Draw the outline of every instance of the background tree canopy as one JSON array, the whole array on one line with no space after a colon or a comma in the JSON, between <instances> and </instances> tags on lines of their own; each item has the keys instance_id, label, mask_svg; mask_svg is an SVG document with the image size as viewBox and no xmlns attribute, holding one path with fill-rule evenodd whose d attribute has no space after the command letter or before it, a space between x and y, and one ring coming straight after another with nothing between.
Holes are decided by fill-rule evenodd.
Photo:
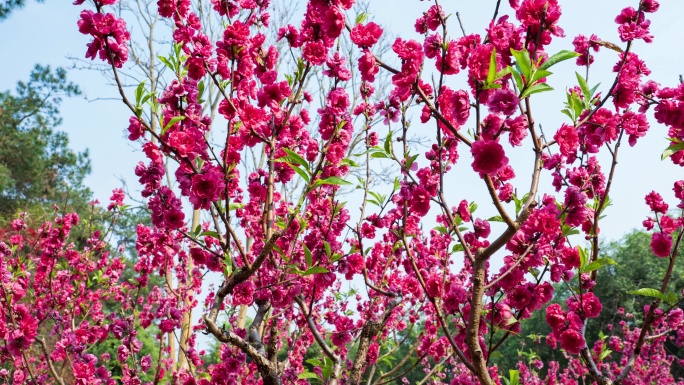
<instances>
[{"instance_id":1,"label":"background tree canopy","mask_svg":"<svg viewBox=\"0 0 684 385\"><path fill-rule=\"evenodd\" d=\"M90 196L90 190L83 185L83 179L91 171L88 152L77 153L70 149L67 135L54 129L61 124L59 109L63 97L80 95L79 87L67 80L65 70L61 68L53 69L36 64L27 82L19 82L14 93L7 91L0 93L0 218L5 218L19 211L32 211L40 207L49 207L53 204L58 204L61 208L66 209L65 204L82 211Z\"/></svg>"},{"instance_id":2,"label":"background tree canopy","mask_svg":"<svg viewBox=\"0 0 684 385\"><path fill-rule=\"evenodd\" d=\"M602 257L614 260L617 264L606 266L599 271L601 284L595 286L594 293L600 298L603 308L599 317L588 322L586 335L590 346L602 335L610 335L609 325L613 325L613 332L619 332L618 323L621 319L619 309L623 309L624 314L634 314L633 320L640 324L644 314L644 306L652 302L652 298L632 294L628 292L641 288L659 288L668 265L668 259L653 258L650 248L651 236L644 231L634 230L619 240L610 242L602 248ZM534 314L532 318L523 323L520 335L510 337L512 341L503 345L500 351L493 360L506 370L514 369L521 356L531 361L538 358L543 362L554 360L564 361L564 357L559 357L558 352L548 346L543 338L552 331L544 320L545 312L541 311ZM684 288L684 266L676 263L670 285L672 290L679 294ZM555 285L553 303L564 303L571 294L566 284ZM676 378L684 375L684 369L677 365L673 365L672 371ZM667 348L681 358L684 354L673 344L667 343ZM569 284L577 285L576 281Z\"/></svg>"},{"instance_id":3,"label":"background tree canopy","mask_svg":"<svg viewBox=\"0 0 684 385\"><path fill-rule=\"evenodd\" d=\"M0 20L7 19L12 13L12 12L21 8L26 4L25 0L0 0ZM39 0L37 1L41 2L44 0Z\"/></svg>"}]
</instances>

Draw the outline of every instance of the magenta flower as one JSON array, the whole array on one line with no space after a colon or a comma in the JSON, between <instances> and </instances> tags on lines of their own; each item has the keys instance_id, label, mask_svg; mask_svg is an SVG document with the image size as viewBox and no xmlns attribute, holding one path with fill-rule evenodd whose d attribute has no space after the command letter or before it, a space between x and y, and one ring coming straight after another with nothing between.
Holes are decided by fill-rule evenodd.
<instances>
[{"instance_id":1,"label":"magenta flower","mask_svg":"<svg viewBox=\"0 0 684 385\"><path fill-rule=\"evenodd\" d=\"M358 24L354 26L350 34L350 38L352 42L361 48L370 48L377 43L383 31L381 27L377 24L373 22L370 22L366 24Z\"/></svg>"},{"instance_id":2,"label":"magenta flower","mask_svg":"<svg viewBox=\"0 0 684 385\"><path fill-rule=\"evenodd\" d=\"M629 142L630 146L635 146L637 138L640 138L645 136L649 128L649 125L645 114L642 114L629 111L622 115L621 121L621 125L629 136Z\"/></svg>"},{"instance_id":3,"label":"magenta flower","mask_svg":"<svg viewBox=\"0 0 684 385\"><path fill-rule=\"evenodd\" d=\"M379 68L376 62L375 56L368 50L364 50L361 56L358 61L359 71L360 71L362 80L368 82L373 82L375 79L375 75L379 72Z\"/></svg>"},{"instance_id":4,"label":"magenta flower","mask_svg":"<svg viewBox=\"0 0 684 385\"><path fill-rule=\"evenodd\" d=\"M457 128L462 125L468 120L470 109L470 103L468 93L463 90L459 90L455 91L445 86L442 89L438 98L439 107L442 114L451 124Z\"/></svg>"},{"instance_id":5,"label":"magenta flower","mask_svg":"<svg viewBox=\"0 0 684 385\"><path fill-rule=\"evenodd\" d=\"M466 200L462 200L459 204L457 211L457 213L461 218L464 222L469 222L471 219L471 217L469 209L469 205L467 201Z\"/></svg>"},{"instance_id":6,"label":"magenta flower","mask_svg":"<svg viewBox=\"0 0 684 385\"><path fill-rule=\"evenodd\" d=\"M411 196L411 208L413 212L420 216L425 216L428 212L430 208L430 199L431 197L428 191L422 186L418 186L413 192Z\"/></svg>"},{"instance_id":7,"label":"magenta flower","mask_svg":"<svg viewBox=\"0 0 684 385\"><path fill-rule=\"evenodd\" d=\"M85 380L91 380L95 373L95 367L93 362L76 362L73 364L74 376L76 379Z\"/></svg>"},{"instance_id":8,"label":"magenta flower","mask_svg":"<svg viewBox=\"0 0 684 385\"><path fill-rule=\"evenodd\" d=\"M573 40L573 44L575 48L574 51L580 54L580 55L576 60L577 65L582 66L586 66L594 62L594 56L589 53L589 50L592 49L596 52L598 52L600 47L598 43L599 39L596 35L592 34L589 38L583 35L579 35Z\"/></svg>"},{"instance_id":9,"label":"magenta flower","mask_svg":"<svg viewBox=\"0 0 684 385\"><path fill-rule=\"evenodd\" d=\"M254 301L254 297L253 299L255 289L254 285L251 281L247 281L235 286L233 290L233 303L236 305L250 305Z\"/></svg>"},{"instance_id":10,"label":"magenta flower","mask_svg":"<svg viewBox=\"0 0 684 385\"><path fill-rule=\"evenodd\" d=\"M508 89L500 89L493 91L488 101L489 111L496 114L501 113L505 115L509 116L513 115L518 107L519 101L520 101L517 95L512 90Z\"/></svg>"},{"instance_id":11,"label":"magenta flower","mask_svg":"<svg viewBox=\"0 0 684 385\"><path fill-rule=\"evenodd\" d=\"M203 172L192 177L192 192L190 196L190 200L196 208L201 208L208 210L211 204L219 199L224 191L225 187L224 177L219 168L207 163L203 169Z\"/></svg>"},{"instance_id":12,"label":"magenta flower","mask_svg":"<svg viewBox=\"0 0 684 385\"><path fill-rule=\"evenodd\" d=\"M474 160L472 166L475 171L492 177L508 165L509 160L506 156L503 148L500 144L492 140L480 140L473 142L471 150Z\"/></svg>"},{"instance_id":13,"label":"magenta flower","mask_svg":"<svg viewBox=\"0 0 684 385\"><path fill-rule=\"evenodd\" d=\"M651 211L661 214L666 214L669 207L667 203L665 202L660 194L654 191L652 191L645 197L645 201Z\"/></svg>"},{"instance_id":14,"label":"magenta flower","mask_svg":"<svg viewBox=\"0 0 684 385\"><path fill-rule=\"evenodd\" d=\"M550 304L546 309L546 322L551 328L554 332L561 329L565 327L567 315L563 310L559 304Z\"/></svg>"},{"instance_id":15,"label":"magenta flower","mask_svg":"<svg viewBox=\"0 0 684 385\"><path fill-rule=\"evenodd\" d=\"M652 234L652 238L650 246L652 251L656 256L661 258L668 257L670 254L672 247L673 240L671 235L661 232L657 232Z\"/></svg>"},{"instance_id":16,"label":"magenta flower","mask_svg":"<svg viewBox=\"0 0 684 385\"><path fill-rule=\"evenodd\" d=\"M129 356L130 352L128 348L124 345L120 345L118 349L117 350L117 358L119 362L124 363L126 362Z\"/></svg>"},{"instance_id":17,"label":"magenta flower","mask_svg":"<svg viewBox=\"0 0 684 385\"><path fill-rule=\"evenodd\" d=\"M313 41L306 43L302 51L303 57L307 61L314 65L320 65L326 62L328 49L319 41Z\"/></svg>"},{"instance_id":18,"label":"magenta flower","mask_svg":"<svg viewBox=\"0 0 684 385\"><path fill-rule=\"evenodd\" d=\"M488 221L479 218L474 221L473 226L474 228L475 236L479 238L487 238L490 234L491 230L490 229L490 225Z\"/></svg>"},{"instance_id":19,"label":"magenta flower","mask_svg":"<svg viewBox=\"0 0 684 385\"><path fill-rule=\"evenodd\" d=\"M561 332L560 339L561 347L569 353L574 354L579 354L580 352L586 345L584 338L578 330L572 329L568 329L562 333Z\"/></svg>"},{"instance_id":20,"label":"magenta flower","mask_svg":"<svg viewBox=\"0 0 684 385\"><path fill-rule=\"evenodd\" d=\"M140 361L140 365L142 370L146 373L150 368L152 364L152 359L150 355L145 355L147 356L142 357Z\"/></svg>"},{"instance_id":21,"label":"magenta flower","mask_svg":"<svg viewBox=\"0 0 684 385\"><path fill-rule=\"evenodd\" d=\"M143 136L144 132L144 128L138 118L134 117L130 117L129 122L128 130L129 132L129 137L128 135L129 140L134 141L138 139Z\"/></svg>"},{"instance_id":22,"label":"magenta flower","mask_svg":"<svg viewBox=\"0 0 684 385\"><path fill-rule=\"evenodd\" d=\"M449 43L446 51L444 56L442 56L442 51L437 49L436 56L436 69L446 75L451 75L456 74L460 71L459 62L461 57L461 53L458 46L456 42L452 40ZM429 51L426 50L426 56Z\"/></svg>"},{"instance_id":23,"label":"magenta flower","mask_svg":"<svg viewBox=\"0 0 684 385\"><path fill-rule=\"evenodd\" d=\"M118 188L113 190L112 195L110 198L110 203L107 208L108 211L110 211L117 207L119 207L124 206L123 201L125 197L124 191L122 189Z\"/></svg>"},{"instance_id":24,"label":"magenta flower","mask_svg":"<svg viewBox=\"0 0 684 385\"><path fill-rule=\"evenodd\" d=\"M574 159L576 152L579 147L579 136L576 129L572 126L565 124L563 124L559 130L555 133L554 138L559 146L560 151L563 156Z\"/></svg>"}]
</instances>

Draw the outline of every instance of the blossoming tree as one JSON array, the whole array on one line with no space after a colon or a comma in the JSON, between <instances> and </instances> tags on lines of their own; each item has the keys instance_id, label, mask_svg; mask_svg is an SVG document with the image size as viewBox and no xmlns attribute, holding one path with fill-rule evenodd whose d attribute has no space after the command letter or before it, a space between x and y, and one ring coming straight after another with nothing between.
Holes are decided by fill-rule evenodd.
<instances>
[{"instance_id":1,"label":"blossoming tree","mask_svg":"<svg viewBox=\"0 0 684 385\"><path fill-rule=\"evenodd\" d=\"M668 371L675 357L666 352L664 342L684 343L682 295L668 290L684 224L658 192L649 193L645 202L654 214L642 223L652 234L650 258L665 258L669 266L659 288L640 288L633 293L653 298L639 323L623 322L606 336L586 336L586 326L603 308L593 289L601 283L601 269L613 262L600 256L599 235L623 141L634 147L649 130L648 113L659 123L655 129L671 138L663 157L684 166L684 85L664 86L648 80L649 70L632 48L635 40L651 41L648 16L660 8L656 0L636 0L615 18L622 44L613 44L594 35L573 37L571 50L546 52L552 40L564 37L558 0L498 0L490 23L479 33L453 38L456 23L435 0L414 24L420 40L397 37L383 58L374 49L384 30L365 16L350 17L355 0L308 0L300 24L281 26L276 37L287 46L278 51L263 32L271 23L268 0L211 0L212 8L225 25L218 41L209 40L191 0L158 0L158 13L175 25L168 56L158 58L175 77L160 95L148 92L143 82L133 93L125 91L118 72L127 62L130 36L125 21L110 13L117 0L95 0L81 12L78 29L91 37L85 57L108 62L124 103L130 108L129 139L138 142L147 158L135 167L154 226L138 226L136 280L120 283L116 271L122 268L105 256L98 233L84 251L64 243L69 215L40 231L36 247L29 248L21 221L14 224L16 234L2 243L0 333L7 338L0 359L11 363L13 383L68 383L59 368L68 368L76 383L141 383L141 375L152 372L152 383L214 384L380 384L400 381L419 361L426 374L421 383L484 384L572 384L587 379L598 384L676 383ZM517 371L502 374L492 362L498 350L533 313L543 311L551 332L544 341L567 356L568 366L548 361L545 376L522 360ZM544 134L532 109L551 88L547 82L561 62L570 60L583 69L557 117ZM139 357L138 329L157 325L160 352L169 351L168 335L189 334L180 346L189 364L179 367L162 353L156 363L149 356ZM613 56L615 77L602 89L586 82L596 50L604 48ZM461 177L460 163L477 176L487 194L476 202L466 200L455 182ZM80 315L85 301L97 303L112 294L123 311L91 318ZM93 356L86 349L111 334L122 341L116 358ZM197 334L203 333L220 343L219 362L205 366ZM407 356L386 372L379 364L404 344L413 329L419 329ZM372 185L371 168L390 163L396 171L393 185ZM208 83L219 91L218 118L212 119L201 110ZM172 278L144 299L135 294L152 273ZM409 145L417 123L409 119L414 111L431 139L427 148ZM573 293L565 303L546 306L553 296L553 283L565 283ZM389 96L376 95L376 78L382 71L392 76ZM529 148L525 169L512 168L514 147ZM673 180L676 209L684 209L684 181ZM263 167L245 174L245 165L256 151L264 157ZM239 307L252 308L250 325L239 323ZM494 216L485 219L475 215L477 206L491 205ZM107 370L112 359L124 368L117 380ZM142 113L149 106L161 124L154 127ZM365 290L344 293L341 286L350 280ZM202 319L192 324L186 314L203 307ZM202 219L193 227L188 211L196 210ZM110 209L120 211L121 194L116 193ZM38 334L61 336L52 345ZM552 177L552 186L540 184L543 174ZM55 292L56 279L68 293ZM324 78L312 90L310 78ZM92 258L86 269L77 264ZM351 41L352 51L339 49Z\"/></svg>"}]
</instances>

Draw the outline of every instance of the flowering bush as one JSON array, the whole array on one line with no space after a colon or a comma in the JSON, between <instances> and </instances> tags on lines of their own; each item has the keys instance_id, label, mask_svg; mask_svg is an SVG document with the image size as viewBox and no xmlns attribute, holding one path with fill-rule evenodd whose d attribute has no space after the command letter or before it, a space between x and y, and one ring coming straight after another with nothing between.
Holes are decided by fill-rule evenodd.
<instances>
[{"instance_id":1,"label":"flowering bush","mask_svg":"<svg viewBox=\"0 0 684 385\"><path fill-rule=\"evenodd\" d=\"M65 216L42 228L34 245L18 230L3 245L1 331L6 340L0 360L12 364L12 383L66 383L56 366L67 367L77 382L139 384L143 374L153 371L153 380L187 384L354 384L398 382L407 372L397 370L415 356L427 373L423 382L460 384L577 383L584 378L599 384L676 383L668 369L673 360L664 343L684 344L681 294L668 290L684 223L657 191L645 198L653 215L642 223L652 233L651 258L667 258L670 264L659 288L640 288L633 293L653 298L638 323L628 317L608 336L586 336L586 327L603 309L593 291L610 259L600 257L599 235L623 139L634 147L650 129L650 112L671 141L662 157L684 166L684 86L667 87L648 80L649 69L632 48L635 40L651 41L649 14L659 9L656 0L641 0L615 17L622 47L594 36L575 36L571 50L547 52L550 42L564 37L558 0L513 0L496 6L495 15L482 33L452 38L453 22L436 0L415 22L419 40L397 37L382 56L383 27L361 16L349 19L354 0L309 0L299 26L282 24L272 36L266 32L272 23L269 0L211 0L212 11L223 22L220 36L212 40L191 0L158 0L159 16L174 24L171 54L160 59L174 77L159 95L140 84L133 95L125 92L119 73L128 56L127 23L113 13L115 0L93 0L94 9L83 9L77 27L91 38L85 57L108 62L126 107L130 108L129 139L139 143L146 158L135 169L154 225L137 227L135 280L118 281L122 265L108 256L97 233L81 251L64 242L74 216ZM608 88L591 87L580 73L550 136L543 135L532 111L561 62L572 60L587 73L599 49L612 49L615 77ZM542 311L551 330L544 342L564 353L569 365L561 368L559 362L521 361L517 370L504 375L491 360L510 335L521 332L521 322ZM472 155L471 168L489 194L476 202L465 200L458 188L463 170L453 167ZM136 329L158 327L159 360L138 356L141 346ZM94 357L86 348L110 336L121 340L115 357ZM201 332L220 342L217 361L209 365L197 339ZM377 369L413 334L409 355L386 373ZM431 138L426 149L411 142L413 111L420 112L421 132ZM140 298L136 293L153 274L165 277L167 284ZM555 282L569 286L572 294L565 303L550 305ZM525 170L511 160L514 147L530 148ZM375 166L391 166L386 185L373 182ZM98 305L107 298L122 303L121 311L104 314ZM673 202L684 209L684 180L675 182ZM490 218L476 216L476 208L490 202ZM112 378L107 363L117 360L122 376ZM364 287L364 291L342 291L349 280ZM378 78L388 75L392 85L383 93ZM117 192L109 209L117 210L123 196ZM207 114L204 107L214 102L218 116ZM311 77L318 76L320 88L309 89ZM543 174L552 178L551 187L540 184ZM49 344L42 336L63 336ZM516 175L532 175L529 183Z\"/></svg>"}]
</instances>

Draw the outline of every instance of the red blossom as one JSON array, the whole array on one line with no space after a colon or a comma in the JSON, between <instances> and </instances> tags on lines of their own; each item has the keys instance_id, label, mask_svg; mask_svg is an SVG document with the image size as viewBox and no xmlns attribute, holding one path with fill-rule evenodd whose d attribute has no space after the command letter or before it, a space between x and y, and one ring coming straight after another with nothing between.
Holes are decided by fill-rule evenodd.
<instances>
[{"instance_id":1,"label":"red blossom","mask_svg":"<svg viewBox=\"0 0 684 385\"><path fill-rule=\"evenodd\" d=\"M350 34L350 38L352 42L361 48L370 48L377 43L383 31L379 25L373 22L370 22L366 24L359 24L355 25Z\"/></svg>"},{"instance_id":2,"label":"red blossom","mask_svg":"<svg viewBox=\"0 0 684 385\"><path fill-rule=\"evenodd\" d=\"M662 258L669 257L672 247L673 240L671 235L660 232L652 233L652 237L650 246L653 253L658 257Z\"/></svg>"},{"instance_id":3,"label":"red blossom","mask_svg":"<svg viewBox=\"0 0 684 385\"><path fill-rule=\"evenodd\" d=\"M572 329L568 329L561 333L560 336L561 347L569 353L574 354L579 354L581 350L587 345L584 338L578 330Z\"/></svg>"},{"instance_id":4,"label":"red blossom","mask_svg":"<svg viewBox=\"0 0 684 385\"><path fill-rule=\"evenodd\" d=\"M579 146L579 137L576 129L569 125L563 124L554 136L554 140L559 144L560 151L562 155L568 158L573 159Z\"/></svg>"},{"instance_id":5,"label":"red blossom","mask_svg":"<svg viewBox=\"0 0 684 385\"><path fill-rule=\"evenodd\" d=\"M484 141L480 140L473 142L471 150L474 159L472 166L476 172L492 176L496 175L500 171L504 169L508 164L509 159L506 156L503 147L495 141L489 140Z\"/></svg>"}]
</instances>

